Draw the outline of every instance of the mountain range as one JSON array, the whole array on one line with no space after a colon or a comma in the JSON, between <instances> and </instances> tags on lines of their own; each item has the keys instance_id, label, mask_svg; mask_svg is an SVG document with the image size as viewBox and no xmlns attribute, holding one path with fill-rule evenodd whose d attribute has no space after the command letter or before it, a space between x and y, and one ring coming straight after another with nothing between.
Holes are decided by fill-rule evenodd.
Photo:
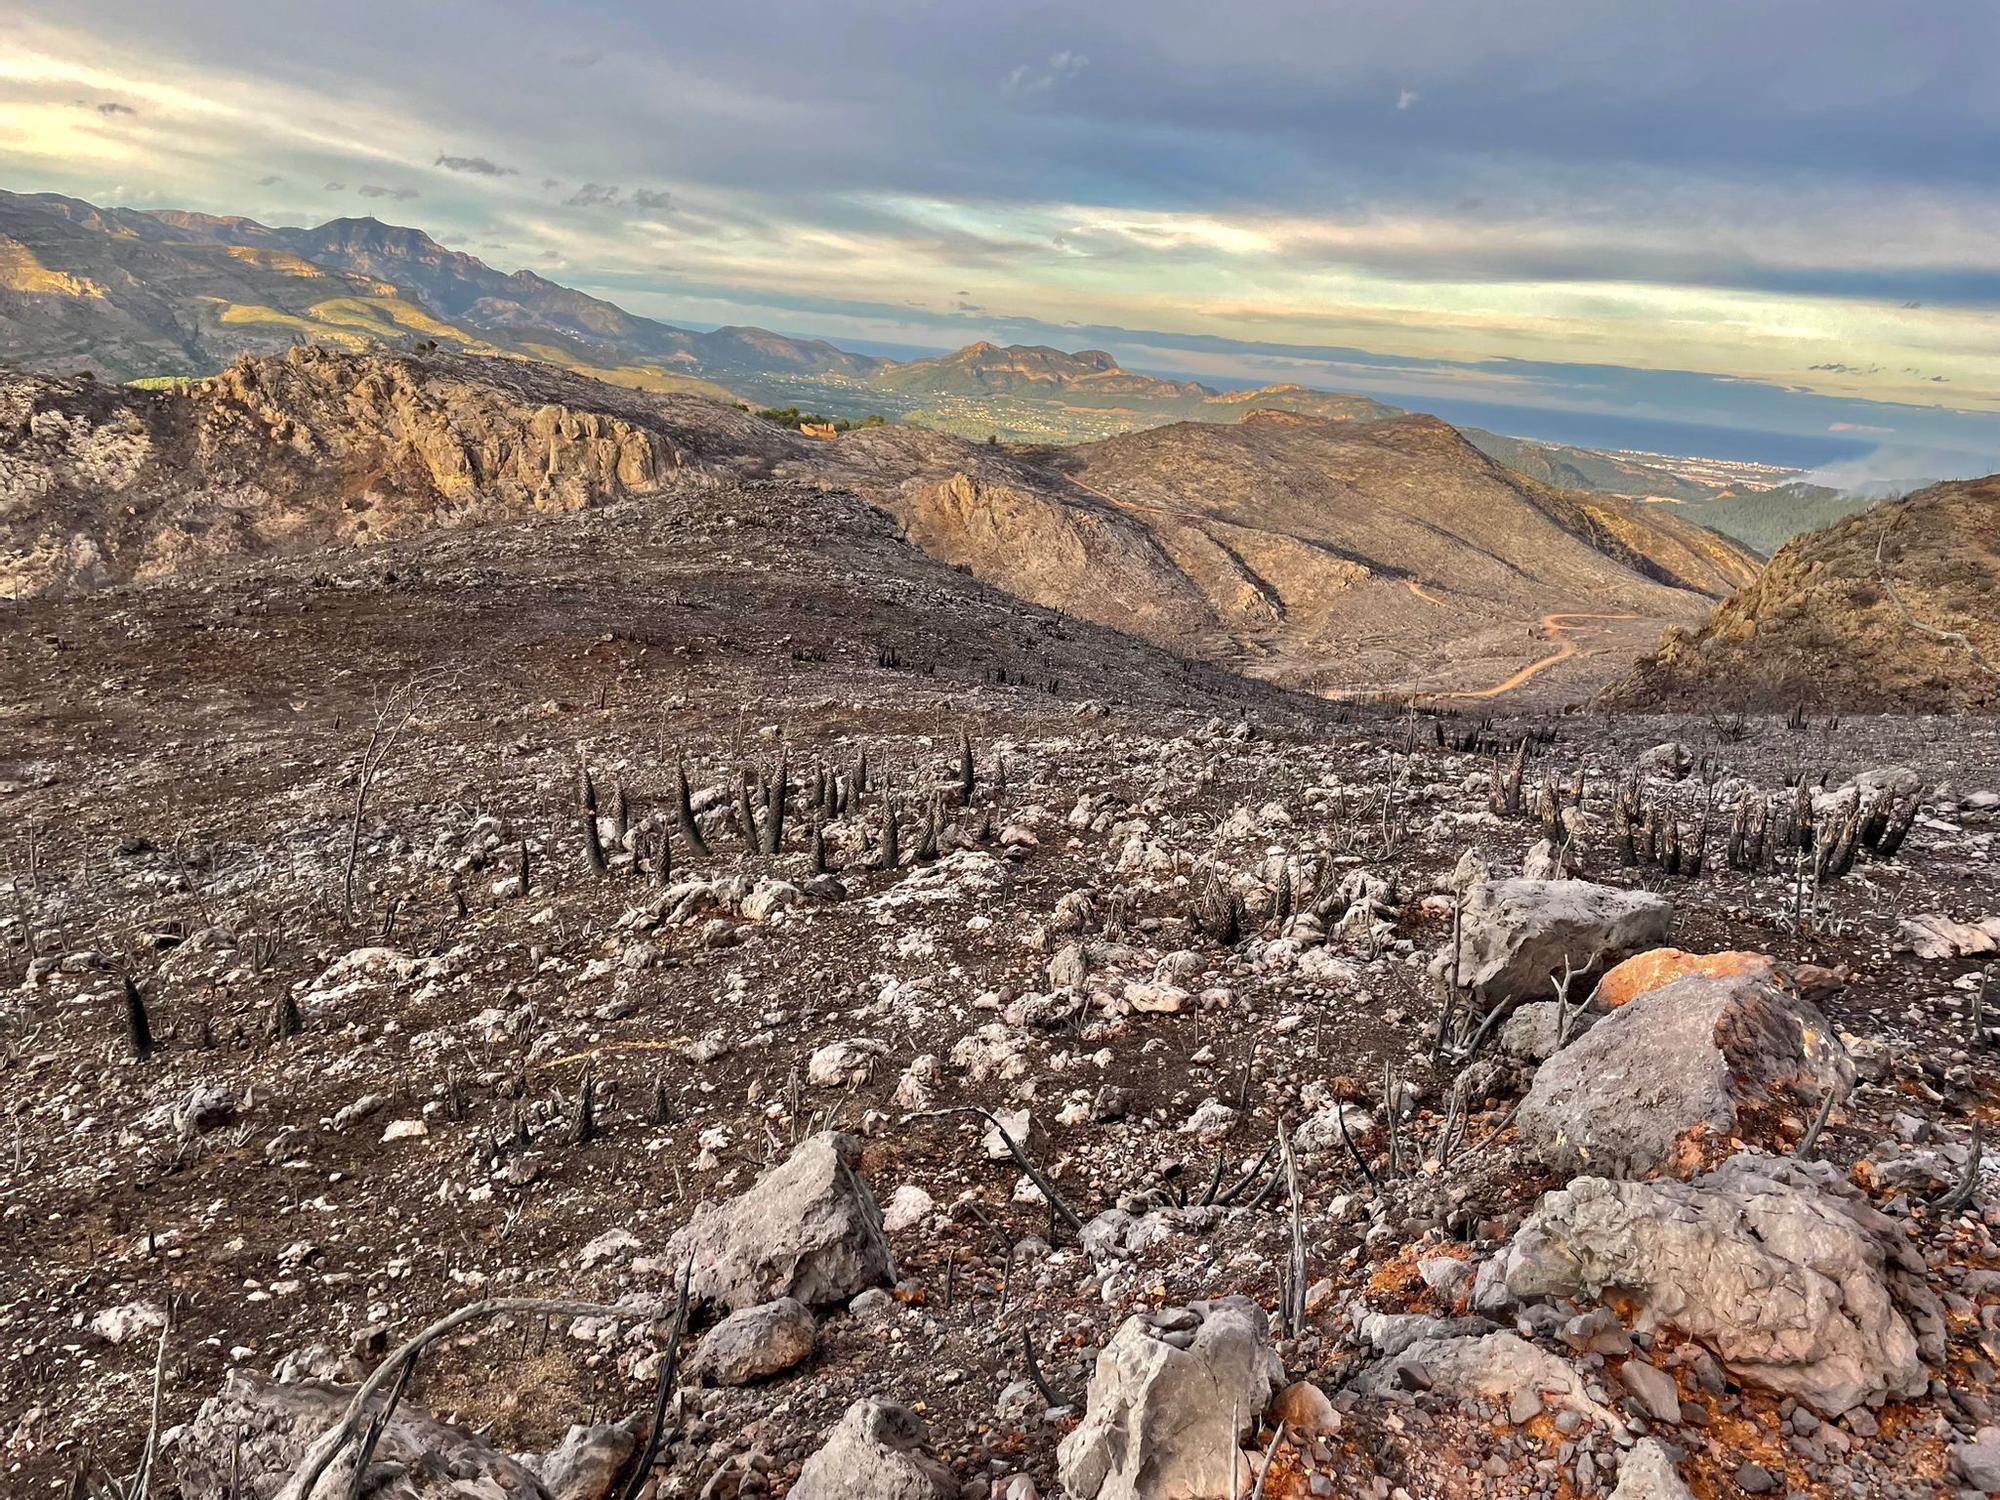
<instances>
[{"instance_id":1,"label":"mountain range","mask_svg":"<svg viewBox=\"0 0 2000 1500\"><path fill-rule=\"evenodd\" d=\"M702 395L619 386L540 362L432 348L374 354L321 345L240 359L209 380L155 391L94 380L13 374L0 379L0 586L20 597L199 574L240 562L740 480L779 479L854 492L897 519L911 545L1020 597L1270 681L1326 693L1387 689L1479 693L1528 667L1581 655L1560 637L1565 620L1623 630L1636 649L1668 623L1694 624L1712 603L1755 576L1755 558L1664 508L1550 489L1494 463L1439 419L1407 414L1366 422L1259 410L1238 423L1182 422L1068 448L994 445L899 422L820 439ZM1578 660L1558 681L1574 688Z\"/></svg>"},{"instance_id":2,"label":"mountain range","mask_svg":"<svg viewBox=\"0 0 2000 1500\"><path fill-rule=\"evenodd\" d=\"M1276 410L1346 422L1379 422L1402 413L1369 397L1282 384L1235 392L1127 371L1107 352L977 343L940 357L894 361L748 326L697 332L647 318L525 270L504 273L417 230L365 218L337 219L311 228L271 226L240 216L108 208L57 195L0 193L0 361L33 371L151 380L209 376L242 353L276 353L306 341L363 351L429 340L467 352L537 359L619 384L859 417L872 411L967 436L1072 444L1179 421L1234 422L1253 411ZM1688 516L1767 552L1792 533L1861 506L1831 491L1801 485L1782 512L1759 504L1758 488L1688 473L1667 459L1645 459L1468 430L1467 440L1512 469L1550 486L1653 499L1689 507Z\"/></svg>"}]
</instances>

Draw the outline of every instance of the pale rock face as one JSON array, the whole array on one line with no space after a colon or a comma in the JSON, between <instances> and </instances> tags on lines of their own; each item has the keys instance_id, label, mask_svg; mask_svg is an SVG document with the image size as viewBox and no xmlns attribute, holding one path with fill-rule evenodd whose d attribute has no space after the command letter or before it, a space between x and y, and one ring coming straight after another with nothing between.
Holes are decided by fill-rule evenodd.
<instances>
[{"instance_id":1,"label":"pale rock face","mask_svg":"<svg viewBox=\"0 0 2000 1500\"><path fill-rule=\"evenodd\" d=\"M1506 1399L1523 1390L1535 1390L1547 1404L1577 1411L1617 1436L1628 1431L1616 1413L1590 1397L1583 1376L1567 1361L1507 1330L1468 1335L1418 1339L1361 1373L1349 1387L1367 1395L1388 1396L1400 1388L1406 1370L1419 1370L1429 1389L1457 1399Z\"/></svg>"},{"instance_id":2,"label":"pale rock face","mask_svg":"<svg viewBox=\"0 0 2000 1500\"><path fill-rule=\"evenodd\" d=\"M293 1476L311 1445L341 1418L353 1391L314 1382L283 1384L243 1367L227 1372L220 1393L204 1402L191 1422L170 1435L168 1455L186 1500L222 1500L247 1491L241 1475ZM384 1500L455 1500L474 1494L485 1500L544 1500L553 1493L533 1467L490 1446L482 1437L439 1420L406 1399L383 1430L374 1454L377 1464L395 1467L392 1475L369 1490ZM348 1493L352 1448L331 1464L314 1491L313 1500ZM586 1487L560 1491L565 1500L601 1500ZM565 1463L565 1473L582 1467Z\"/></svg>"},{"instance_id":3,"label":"pale rock face","mask_svg":"<svg viewBox=\"0 0 2000 1500\"><path fill-rule=\"evenodd\" d=\"M922 1225L935 1211L936 1205L931 1195L919 1186L907 1183L898 1187L889 1198L884 1213L884 1229L890 1233L901 1233Z\"/></svg>"},{"instance_id":4,"label":"pale rock face","mask_svg":"<svg viewBox=\"0 0 2000 1500\"><path fill-rule=\"evenodd\" d=\"M1637 769L1643 774L1678 780L1685 778L1694 767L1697 758L1687 746L1679 742L1664 742L1643 753L1637 761Z\"/></svg>"},{"instance_id":5,"label":"pale rock face","mask_svg":"<svg viewBox=\"0 0 2000 1500\"><path fill-rule=\"evenodd\" d=\"M1693 1493L1680 1477L1663 1444L1657 1439L1649 1437L1640 1440L1624 1457L1619 1465L1617 1485L1610 1500L1694 1500Z\"/></svg>"},{"instance_id":6,"label":"pale rock face","mask_svg":"<svg viewBox=\"0 0 2000 1500\"><path fill-rule=\"evenodd\" d=\"M1252 1432L1284 1374L1270 1345L1266 1314L1246 1297L1230 1298L1128 1319L1099 1356L1089 1387L1085 1420L1059 1447L1058 1464L1066 1492L1077 1500L1161 1500L1167 1496L1227 1495L1231 1477L1246 1472L1238 1444Z\"/></svg>"},{"instance_id":7,"label":"pale rock face","mask_svg":"<svg viewBox=\"0 0 2000 1500\"><path fill-rule=\"evenodd\" d=\"M808 1060L807 1081L814 1086L830 1088L854 1086L865 1083L872 1077L877 1061L888 1054L889 1048L884 1042L870 1038L856 1038L828 1044L816 1050Z\"/></svg>"},{"instance_id":8,"label":"pale rock face","mask_svg":"<svg viewBox=\"0 0 2000 1500\"><path fill-rule=\"evenodd\" d=\"M1695 1181L1624 1182L1585 1176L1544 1197L1498 1265L1507 1292L1516 1298L1551 1296L1593 1299L1610 1290L1637 1302L1642 1327L1670 1327L1706 1345L1740 1378L1795 1397L1824 1416L1836 1416L1864 1403L1921 1394L1929 1384L1916 1335L1899 1304L1899 1291L1922 1281L1923 1263L1904 1232L1827 1166L1745 1152Z\"/></svg>"},{"instance_id":9,"label":"pale rock face","mask_svg":"<svg viewBox=\"0 0 2000 1500\"><path fill-rule=\"evenodd\" d=\"M1465 898L1456 955L1449 939L1432 962L1433 973L1448 974L1456 957L1460 985L1483 993L1491 1005L1552 998L1567 965L1575 982L1634 952L1661 945L1671 924L1674 908L1665 898L1644 891L1628 891L1578 880L1532 880L1523 878L1481 882L1470 887Z\"/></svg>"},{"instance_id":10,"label":"pale rock face","mask_svg":"<svg viewBox=\"0 0 2000 1500\"><path fill-rule=\"evenodd\" d=\"M739 1310L716 1325L703 1338L690 1365L690 1374L704 1383L722 1386L743 1386L794 1367L812 1355L816 1339L816 1326L810 1309L789 1296L770 1303Z\"/></svg>"}]
</instances>

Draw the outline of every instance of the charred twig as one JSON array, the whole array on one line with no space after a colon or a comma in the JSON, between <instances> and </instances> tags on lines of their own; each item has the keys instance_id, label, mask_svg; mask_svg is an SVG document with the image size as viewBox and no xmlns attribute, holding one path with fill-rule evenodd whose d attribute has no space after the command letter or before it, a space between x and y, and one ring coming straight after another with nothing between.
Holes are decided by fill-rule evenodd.
<instances>
[{"instance_id":1,"label":"charred twig","mask_svg":"<svg viewBox=\"0 0 2000 1500\"><path fill-rule=\"evenodd\" d=\"M688 1307L694 1258L691 1254L684 1266L668 1336L668 1345L663 1355L648 1440L621 1495L621 1500L636 1500L656 1460L664 1434L666 1413L675 1385L681 1336Z\"/></svg>"},{"instance_id":2,"label":"charred twig","mask_svg":"<svg viewBox=\"0 0 2000 1500\"><path fill-rule=\"evenodd\" d=\"M1277 1128L1282 1174L1285 1179L1289 1200L1290 1250L1289 1254L1286 1304L1282 1311L1282 1323L1285 1338L1296 1337L1302 1329L1304 1321L1306 1256L1302 1214L1302 1204L1295 1161L1281 1118Z\"/></svg>"},{"instance_id":3,"label":"charred twig","mask_svg":"<svg viewBox=\"0 0 2000 1500\"><path fill-rule=\"evenodd\" d=\"M1494 1141L1511 1123L1519 1109L1522 1101L1517 1099L1507 1110L1496 1124L1476 1143L1465 1151L1463 1159L1469 1159Z\"/></svg>"},{"instance_id":4,"label":"charred twig","mask_svg":"<svg viewBox=\"0 0 2000 1500\"><path fill-rule=\"evenodd\" d=\"M466 1324L506 1314L529 1313L551 1316L594 1316L633 1319L643 1310L632 1307L561 1298L496 1298L465 1305L427 1326L388 1354L356 1390L339 1421L310 1445L295 1472L274 1495L274 1500L309 1500L330 1464L358 1434L371 1401L406 1361L419 1358L432 1344Z\"/></svg>"},{"instance_id":5,"label":"charred twig","mask_svg":"<svg viewBox=\"0 0 2000 1500\"><path fill-rule=\"evenodd\" d=\"M154 1048L154 1041L145 998L128 971L122 975L123 999L129 1047L134 1060L142 1063L150 1059Z\"/></svg>"},{"instance_id":6,"label":"charred twig","mask_svg":"<svg viewBox=\"0 0 2000 1500\"><path fill-rule=\"evenodd\" d=\"M1024 1326L1021 1331L1021 1344L1030 1379L1051 1409L1067 1407L1073 1403L1056 1392L1044 1376L1035 1352L1033 1342L1028 1329Z\"/></svg>"},{"instance_id":7,"label":"charred twig","mask_svg":"<svg viewBox=\"0 0 2000 1500\"><path fill-rule=\"evenodd\" d=\"M1228 1206L1262 1174L1277 1149L1275 1141L1250 1169L1234 1185L1210 1201L1219 1206Z\"/></svg>"},{"instance_id":8,"label":"charred twig","mask_svg":"<svg viewBox=\"0 0 2000 1500\"><path fill-rule=\"evenodd\" d=\"M1218 1147L1217 1155L1212 1175L1207 1188L1199 1201L1202 1206L1214 1205L1216 1193L1219 1188L1224 1167L1224 1156L1222 1148Z\"/></svg>"},{"instance_id":9,"label":"charred twig","mask_svg":"<svg viewBox=\"0 0 2000 1500\"><path fill-rule=\"evenodd\" d=\"M1061 1196L1053 1183L993 1113L981 1106L967 1105L938 1110L916 1112L902 1117L904 1124L917 1119L973 1114L985 1119L997 1133L1012 1157L1049 1202L1053 1213L1058 1214L1080 1236L1085 1224Z\"/></svg>"},{"instance_id":10,"label":"charred twig","mask_svg":"<svg viewBox=\"0 0 2000 1500\"><path fill-rule=\"evenodd\" d=\"M1334 1105L1337 1126L1343 1145L1371 1188L1379 1192L1381 1188L1381 1183L1352 1139L1345 1122L1345 1106L1337 1100Z\"/></svg>"},{"instance_id":11,"label":"charred twig","mask_svg":"<svg viewBox=\"0 0 2000 1500\"><path fill-rule=\"evenodd\" d=\"M1828 1086L1808 1129L1799 1142L1795 1152L1797 1159L1808 1162L1814 1158L1821 1134L1829 1120L1836 1096L1836 1090Z\"/></svg>"},{"instance_id":12,"label":"charred twig","mask_svg":"<svg viewBox=\"0 0 2000 1500\"><path fill-rule=\"evenodd\" d=\"M1910 626L1929 638L1962 648L1982 672L2000 682L2000 669L1962 632L1946 630L1919 620L1897 590L1886 567L1884 549L1892 521L1886 522L1878 538L1875 559L1877 574L1885 592Z\"/></svg>"},{"instance_id":13,"label":"charred twig","mask_svg":"<svg viewBox=\"0 0 2000 1500\"><path fill-rule=\"evenodd\" d=\"M1276 1451L1284 1439L1287 1424L1281 1420L1274 1431L1273 1436L1263 1455L1263 1461L1255 1488L1250 1500L1265 1500Z\"/></svg>"},{"instance_id":14,"label":"charred twig","mask_svg":"<svg viewBox=\"0 0 2000 1500\"><path fill-rule=\"evenodd\" d=\"M1942 1214L1957 1214L1971 1205L1979 1180L1983 1154L1983 1122L1975 1115L1972 1124L1972 1132L1965 1167L1955 1185L1932 1202L1932 1208Z\"/></svg>"},{"instance_id":15,"label":"charred twig","mask_svg":"<svg viewBox=\"0 0 2000 1500\"><path fill-rule=\"evenodd\" d=\"M139 1467L127 1492L136 1500L145 1500L149 1490L152 1467L158 1444L168 1344L173 1324L172 1309L170 1304L167 1320L161 1331L153 1382L149 1428Z\"/></svg>"},{"instance_id":16,"label":"charred twig","mask_svg":"<svg viewBox=\"0 0 2000 1500\"><path fill-rule=\"evenodd\" d=\"M363 752L356 779L342 883L343 910L349 921L353 917L355 873L367 797L405 729L417 711L421 701L412 680L392 693L379 710ZM401 714L396 713L399 694L403 699Z\"/></svg>"},{"instance_id":17,"label":"charred twig","mask_svg":"<svg viewBox=\"0 0 2000 1500\"><path fill-rule=\"evenodd\" d=\"M416 1358L412 1355L401 1363L396 1381L386 1401L370 1420L358 1446L349 1482L346 1500L361 1500L366 1484L366 1474L376 1449L406 1391L414 1372Z\"/></svg>"}]
</instances>

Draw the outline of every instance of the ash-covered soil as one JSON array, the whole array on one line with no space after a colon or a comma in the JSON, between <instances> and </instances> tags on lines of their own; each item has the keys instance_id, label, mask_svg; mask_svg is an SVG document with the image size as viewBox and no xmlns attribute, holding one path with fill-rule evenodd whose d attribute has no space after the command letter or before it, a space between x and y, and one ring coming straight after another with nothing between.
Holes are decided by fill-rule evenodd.
<instances>
[{"instance_id":1,"label":"ash-covered soil","mask_svg":"<svg viewBox=\"0 0 2000 1500\"><path fill-rule=\"evenodd\" d=\"M126 1480L142 1462L160 1360L156 1497L203 1468L192 1419L232 1370L296 1367L351 1379L433 1318L486 1296L672 1300L675 1232L825 1129L853 1134L895 1264L892 1285L819 1306L812 1354L759 1384L680 1391L649 1484L656 1495L781 1495L856 1398L911 1406L964 1494L1062 1494L1057 1445L1079 1426L1095 1359L1131 1315L1241 1294L1269 1316L1284 1375L1330 1397L1332 1421L1275 1445L1266 1495L1610 1494L1635 1440L1657 1438L1696 1494L1933 1495L1967 1483L1962 1446L1992 1422L2000 1284L1988 1175L1943 1209L1996 1080L1969 1020L1985 956L1908 952L1900 917L2000 913L2000 737L1990 720L1523 717L1436 719L1286 696L1008 598L912 550L859 501L777 484L710 491L0 610L0 1468L10 1495ZM1826 1418L1667 1321L1614 1333L1578 1296L1487 1309L1577 1376L1575 1404L1451 1390L1443 1358L1389 1355L1377 1313L1472 1316L1475 1283L1443 1263L1498 1260L1560 1174L1538 1162L1514 1112L1534 1068L1453 1021L1425 965L1466 917L1453 875L1474 848L1503 876L1540 838L1533 793L1583 777L1567 843L1588 878L1666 896L1677 948L1770 954L1825 1014L1861 1074L1816 1143L1922 1266L1920 1385ZM651 1407L666 1331L656 1309L627 1320L520 1315L470 1327L427 1353L402 1399L523 1454ZM1727 865L1727 801L1889 766L1910 768L1922 802L1904 843L1814 890L1789 854L1754 874ZM1613 802L1648 750L1680 741L1696 764L1636 781L1657 822L1713 813L1699 876L1620 862ZM1124 1208L1093 1251L959 1105L1001 1111L1078 1218ZM743 767L770 781L782 757L792 798L779 853L752 852L731 806ZM1811 1130L1810 1099L1787 1096L1741 1129L1781 1153ZM1527 736L1527 814L1491 810L1492 774ZM684 760L708 854L678 831L676 767ZM1276 1429L1241 1412L1245 1491ZM578 768L589 768L605 870L589 862ZM1665 1418L1631 1361L1663 1367L1679 1408ZM1297 1192L1270 1177L1279 1132L1294 1145ZM151 1055L134 1056L128 978L146 1010ZM241 1493L269 1496L283 1475L244 1473ZM901 860L880 858L893 806Z\"/></svg>"}]
</instances>

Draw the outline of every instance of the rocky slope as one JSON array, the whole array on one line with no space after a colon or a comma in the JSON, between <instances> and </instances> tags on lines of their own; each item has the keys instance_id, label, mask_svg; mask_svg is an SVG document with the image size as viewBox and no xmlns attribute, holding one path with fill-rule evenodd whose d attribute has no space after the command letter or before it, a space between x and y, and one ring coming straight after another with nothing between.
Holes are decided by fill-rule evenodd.
<instances>
[{"instance_id":1,"label":"rocky slope","mask_svg":"<svg viewBox=\"0 0 2000 1500\"><path fill-rule=\"evenodd\" d=\"M1437 719L1314 700L1220 674L1003 594L905 544L884 515L839 492L710 475L696 488L0 606L0 1340L0 1450L8 1494L116 1493L143 1464L157 1500L349 1494L352 1444L309 1486L301 1469L367 1377L387 1393L360 1493L414 1500L619 1500L1056 1500L1157 1496L1446 1500L1825 1495L1904 1500L2000 1486L2000 1207L1977 1133L1998 1085L1972 916L1999 910L2000 748L1992 722L1752 723L1727 740L1700 718ZM1865 797L1895 818L1801 884L1794 836L1839 843ZM1492 752L1519 744L1529 795L1509 797ZM1740 808L1759 813L1756 850L1723 844ZM1803 759L1828 773L1818 799L1789 784Z\"/></svg>"},{"instance_id":2,"label":"rocky slope","mask_svg":"<svg viewBox=\"0 0 2000 1500\"><path fill-rule=\"evenodd\" d=\"M107 208L55 195L0 194L0 361L51 373L89 372L122 380L210 375L241 354L278 352L307 342L360 351L435 339L471 352L532 357L645 388L729 393L699 375L698 336L654 322L526 272L503 274L416 231L365 219L335 220L314 229L273 228L239 217Z\"/></svg>"},{"instance_id":3,"label":"rocky slope","mask_svg":"<svg viewBox=\"0 0 2000 1500\"><path fill-rule=\"evenodd\" d=\"M1720 604L1699 627L1668 630L1659 646L1613 694L1615 701L1643 704L1797 703L1846 709L1957 710L2000 707L2000 477L1942 484L1798 538L1783 547L1753 583Z\"/></svg>"},{"instance_id":4,"label":"rocky slope","mask_svg":"<svg viewBox=\"0 0 2000 1500\"><path fill-rule=\"evenodd\" d=\"M1068 450L1006 449L899 424L815 440L716 402L623 389L529 362L432 353L362 357L304 348L279 359L250 359L185 392L147 393L13 376L0 386L0 582L22 594L185 572L220 561L490 521L526 510L568 509L735 476L770 475L849 488L896 515L918 546L1024 598L1281 681L1322 689L1483 686L1544 653L1534 622L1557 611L1652 624L1686 618L1748 576L1748 561L1718 538L1618 501L1563 495L1508 474L1432 418L1358 424L1261 411L1232 426L1189 423Z\"/></svg>"}]
</instances>

